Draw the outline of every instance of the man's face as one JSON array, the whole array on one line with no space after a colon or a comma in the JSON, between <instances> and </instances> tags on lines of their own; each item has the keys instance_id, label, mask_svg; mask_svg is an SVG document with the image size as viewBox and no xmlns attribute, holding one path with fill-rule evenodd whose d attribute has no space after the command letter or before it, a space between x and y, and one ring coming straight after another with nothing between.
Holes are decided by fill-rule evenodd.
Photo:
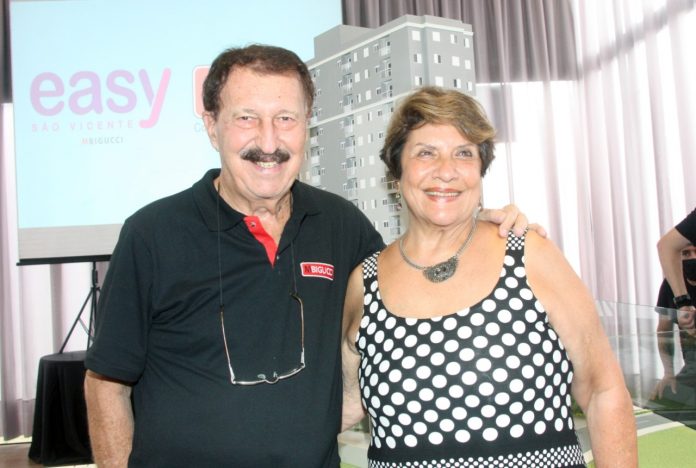
<instances>
[{"instance_id":1,"label":"man's face","mask_svg":"<svg viewBox=\"0 0 696 468\"><path fill-rule=\"evenodd\" d=\"M278 201L288 193L299 172L303 157L307 133L307 111L300 81L295 75L260 75L247 68L235 68L230 74L221 93L222 104L217 120L206 112L204 121L211 144L220 153L222 169L221 176L226 197L237 210L247 214L252 207Z\"/></svg>"},{"instance_id":2,"label":"man's face","mask_svg":"<svg viewBox=\"0 0 696 468\"><path fill-rule=\"evenodd\" d=\"M683 262L685 260L696 259L696 246L690 245L689 246L685 248L681 251L681 256Z\"/></svg>"},{"instance_id":3,"label":"man's face","mask_svg":"<svg viewBox=\"0 0 696 468\"><path fill-rule=\"evenodd\" d=\"M684 277L688 281L692 284L696 284L696 247L690 244L687 248L682 249L681 254Z\"/></svg>"}]
</instances>

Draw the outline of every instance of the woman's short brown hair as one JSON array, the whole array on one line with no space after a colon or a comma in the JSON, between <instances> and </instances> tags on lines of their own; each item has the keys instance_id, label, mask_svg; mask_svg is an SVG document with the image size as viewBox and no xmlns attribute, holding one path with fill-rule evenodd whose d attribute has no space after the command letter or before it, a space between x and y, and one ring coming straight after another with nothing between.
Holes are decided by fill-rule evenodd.
<instances>
[{"instance_id":1,"label":"woman's short brown hair","mask_svg":"<svg viewBox=\"0 0 696 468\"><path fill-rule=\"evenodd\" d=\"M390 120L384 145L380 152L380 157L387 167L388 173L398 180L402 176L401 154L406 141L411 131L427 124L434 124L438 125L447 124L454 126L471 142L477 145L481 159L481 176L483 176L494 158L494 144L495 130L488 119L482 106L473 98L460 92L436 87L422 87L408 96L401 102Z\"/></svg>"}]
</instances>

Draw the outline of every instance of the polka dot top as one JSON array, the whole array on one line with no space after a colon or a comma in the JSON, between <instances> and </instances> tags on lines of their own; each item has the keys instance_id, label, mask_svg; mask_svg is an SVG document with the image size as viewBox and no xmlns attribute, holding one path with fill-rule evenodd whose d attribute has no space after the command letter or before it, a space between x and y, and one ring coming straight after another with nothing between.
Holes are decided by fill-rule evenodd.
<instances>
[{"instance_id":1,"label":"polka dot top","mask_svg":"<svg viewBox=\"0 0 696 468\"><path fill-rule=\"evenodd\" d=\"M492 292L479 303L449 315L423 319L397 317L386 310L381 298L377 276L377 253L363 261L364 311L356 341L361 358L359 372L362 401L368 412L371 424L371 443L368 454L370 468L403 467L554 467L585 466L572 419L570 388L573 370L562 343L550 324L542 306L533 294L527 282L524 264L524 237L519 238L509 234L501 277Z\"/></svg>"}]
</instances>

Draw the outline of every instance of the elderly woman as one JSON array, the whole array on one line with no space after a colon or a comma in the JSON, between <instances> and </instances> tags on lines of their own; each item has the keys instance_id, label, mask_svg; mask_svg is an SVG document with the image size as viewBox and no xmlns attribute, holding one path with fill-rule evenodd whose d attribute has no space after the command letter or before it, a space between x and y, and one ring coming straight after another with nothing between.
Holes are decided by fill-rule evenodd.
<instances>
[{"instance_id":1,"label":"elderly woman","mask_svg":"<svg viewBox=\"0 0 696 468\"><path fill-rule=\"evenodd\" d=\"M521 237L500 238L496 225L476 219L481 206L482 178L494 157L494 130L477 102L463 93L427 87L407 97L392 117L381 158L398 182L409 216L409 230L397 241L365 260L351 275L344 313L343 363L344 369L344 430L362 418L365 407L371 419L372 432L368 458L371 467L585 466L583 456L574 428L571 406L573 397L586 414L596 466L637 466L636 433L630 398L589 293L554 244L531 232Z\"/></svg>"}]
</instances>

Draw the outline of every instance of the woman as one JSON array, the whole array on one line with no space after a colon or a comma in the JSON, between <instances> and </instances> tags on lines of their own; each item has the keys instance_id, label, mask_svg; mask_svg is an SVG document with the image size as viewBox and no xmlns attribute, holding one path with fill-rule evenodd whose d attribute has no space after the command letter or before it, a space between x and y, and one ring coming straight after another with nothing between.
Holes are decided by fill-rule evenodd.
<instances>
[{"instance_id":1,"label":"woman","mask_svg":"<svg viewBox=\"0 0 696 468\"><path fill-rule=\"evenodd\" d=\"M420 466L482 467L487 466L585 466L572 422L571 395L586 414L596 465L613 467L636 466L636 433L631 400L587 289L552 243L531 232L522 237L499 238L496 226L476 219L481 199L481 178L494 157L493 139L495 132L476 100L458 92L426 87L407 97L393 116L380 157L397 180L409 217L409 229L400 239L368 259L352 273L345 305L343 351L344 381L344 430L362 418L363 404L371 418L372 434L368 456L371 467Z\"/></svg>"}]
</instances>

